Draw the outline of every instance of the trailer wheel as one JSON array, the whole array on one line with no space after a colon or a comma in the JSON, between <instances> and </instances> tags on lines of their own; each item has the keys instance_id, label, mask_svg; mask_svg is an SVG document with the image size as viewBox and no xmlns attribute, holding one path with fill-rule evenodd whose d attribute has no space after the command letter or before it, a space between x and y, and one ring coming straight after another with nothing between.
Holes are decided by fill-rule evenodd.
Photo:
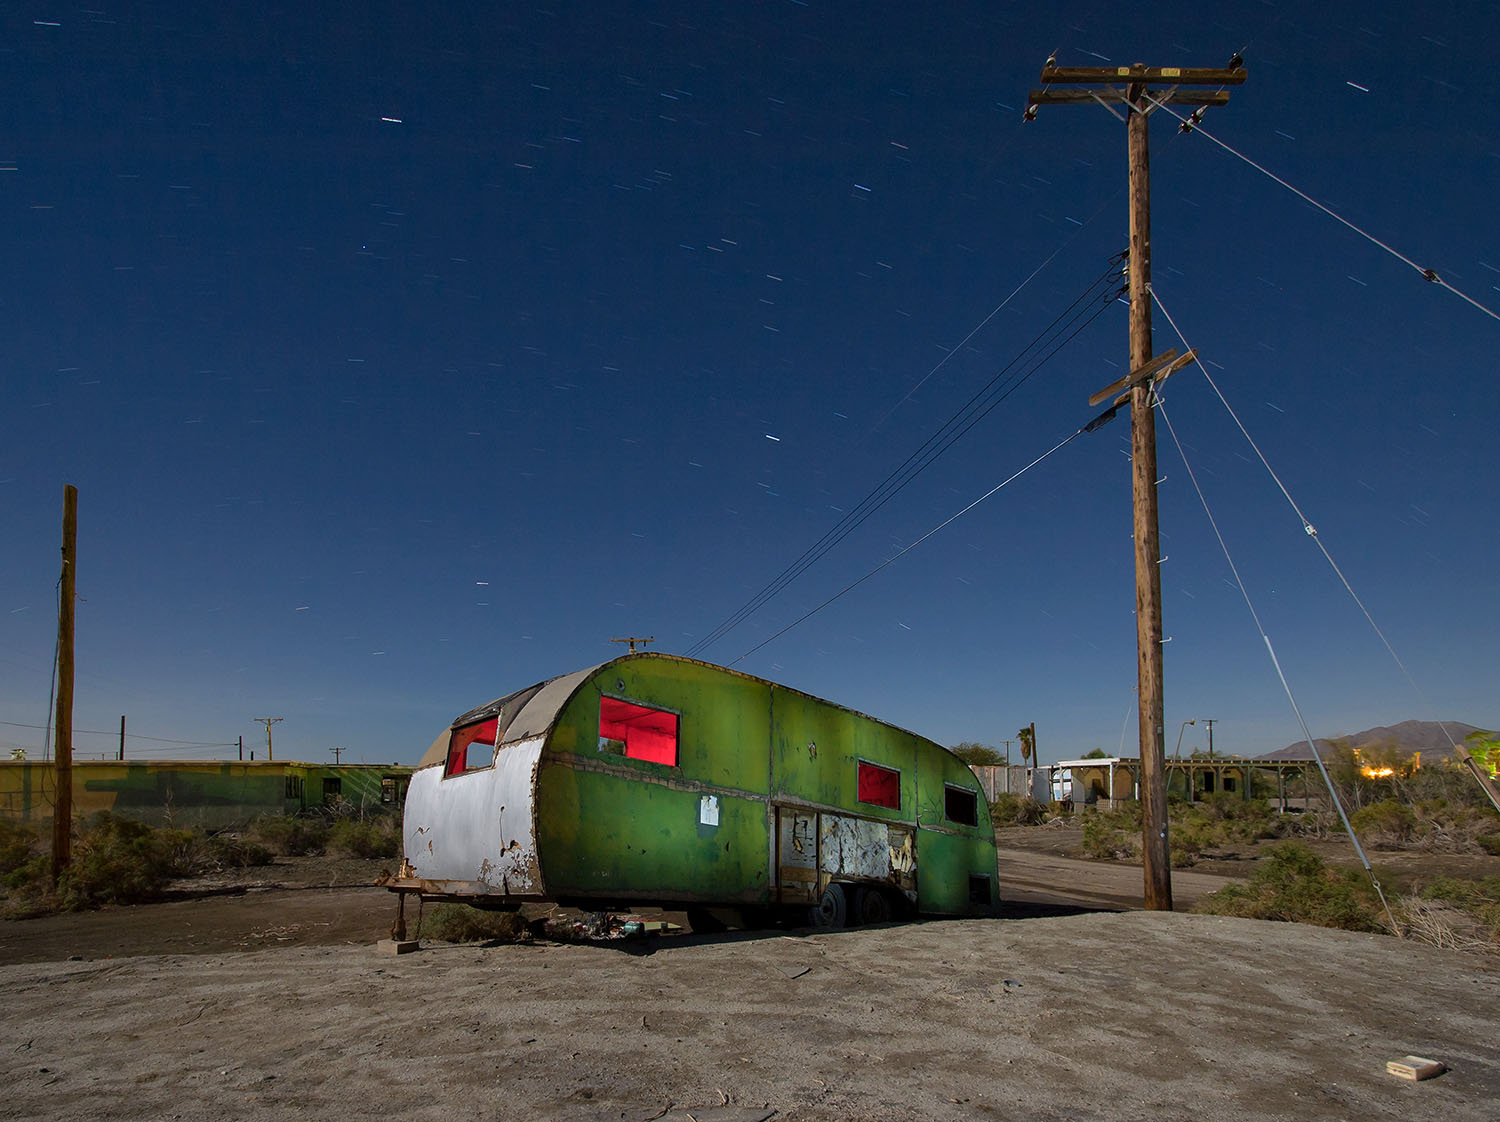
<instances>
[{"instance_id":1,"label":"trailer wheel","mask_svg":"<svg viewBox=\"0 0 1500 1122\"><path fill-rule=\"evenodd\" d=\"M856 889L854 901L854 910L857 923L864 925L888 922L892 916L891 902L885 893L879 889L867 886L861 886Z\"/></svg>"},{"instance_id":2,"label":"trailer wheel","mask_svg":"<svg viewBox=\"0 0 1500 1122\"><path fill-rule=\"evenodd\" d=\"M845 926L847 917L847 900L843 886L838 884L829 884L816 904L811 907L809 917L811 925L816 927L841 928Z\"/></svg>"}]
</instances>

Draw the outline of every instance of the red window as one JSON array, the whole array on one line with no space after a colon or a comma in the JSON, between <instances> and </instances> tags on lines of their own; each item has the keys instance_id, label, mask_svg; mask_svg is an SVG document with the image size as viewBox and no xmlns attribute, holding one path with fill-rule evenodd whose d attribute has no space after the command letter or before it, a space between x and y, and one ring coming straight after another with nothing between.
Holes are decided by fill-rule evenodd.
<instances>
[{"instance_id":1,"label":"red window","mask_svg":"<svg viewBox=\"0 0 1500 1122\"><path fill-rule=\"evenodd\" d=\"M900 808L900 772L859 760L857 775L857 799L861 802L896 809Z\"/></svg>"},{"instance_id":2,"label":"red window","mask_svg":"<svg viewBox=\"0 0 1500 1122\"><path fill-rule=\"evenodd\" d=\"M493 766L496 740L498 733L498 717L492 717L486 720L454 729L451 735L444 776L450 776Z\"/></svg>"},{"instance_id":3,"label":"red window","mask_svg":"<svg viewBox=\"0 0 1500 1122\"><path fill-rule=\"evenodd\" d=\"M679 718L675 713L650 708L611 697L600 697L599 751L672 766L677 765L678 728Z\"/></svg>"}]
</instances>

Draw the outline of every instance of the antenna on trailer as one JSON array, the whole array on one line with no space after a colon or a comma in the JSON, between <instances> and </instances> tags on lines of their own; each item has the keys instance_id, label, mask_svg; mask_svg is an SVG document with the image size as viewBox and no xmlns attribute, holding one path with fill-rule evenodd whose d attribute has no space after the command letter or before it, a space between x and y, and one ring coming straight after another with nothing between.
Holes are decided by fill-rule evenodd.
<instances>
[{"instance_id":1,"label":"antenna on trailer","mask_svg":"<svg viewBox=\"0 0 1500 1122\"><path fill-rule=\"evenodd\" d=\"M626 637L622 638L611 638L609 642L616 643L629 643L629 653L636 653L636 643L646 644L655 642L654 637Z\"/></svg>"}]
</instances>

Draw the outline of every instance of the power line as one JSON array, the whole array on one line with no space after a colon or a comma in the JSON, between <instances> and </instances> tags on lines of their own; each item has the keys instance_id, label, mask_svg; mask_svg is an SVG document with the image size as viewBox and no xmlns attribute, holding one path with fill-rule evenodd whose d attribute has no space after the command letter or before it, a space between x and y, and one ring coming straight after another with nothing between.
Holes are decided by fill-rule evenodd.
<instances>
[{"instance_id":1,"label":"power line","mask_svg":"<svg viewBox=\"0 0 1500 1122\"><path fill-rule=\"evenodd\" d=\"M1438 275L1434 269L1422 266L1377 237L1341 215L1202 128L1201 123L1192 122L1188 131L1200 133L1225 150L1372 243L1416 271L1426 280L1448 290L1491 318L1500 320L1500 314L1460 290ZM1148 96L1147 99L1188 128L1190 122L1165 104Z\"/></svg>"},{"instance_id":2,"label":"power line","mask_svg":"<svg viewBox=\"0 0 1500 1122\"><path fill-rule=\"evenodd\" d=\"M1050 359L1108 308L1118 296L1116 266L1123 255L1115 255L1108 266L1078 297L946 421L927 440L812 545L762 589L685 652L694 657L734 629L867 520L1040 369ZM1019 366L1023 368L1007 382L1002 381Z\"/></svg>"},{"instance_id":3,"label":"power line","mask_svg":"<svg viewBox=\"0 0 1500 1122\"><path fill-rule=\"evenodd\" d=\"M871 434L877 431L929 380L958 353L981 331L1060 254L1120 195L1117 189L1102 205L1071 234L957 344L952 348L887 411L870 429Z\"/></svg>"},{"instance_id":4,"label":"power line","mask_svg":"<svg viewBox=\"0 0 1500 1122\"><path fill-rule=\"evenodd\" d=\"M734 660L730 665L735 665L797 626L869 579L970 511L1007 485L1027 472L1080 435L1098 426L1092 422L1073 433L954 514L877 566ZM1114 415L1112 408L1100 418Z\"/></svg>"},{"instance_id":5,"label":"power line","mask_svg":"<svg viewBox=\"0 0 1500 1122\"><path fill-rule=\"evenodd\" d=\"M1351 584L1312 524L1297 503L1209 372L1205 364L1199 358L1198 365L1205 379L1300 521L1307 536L1312 539L1339 580L1418 697L1425 705L1452 748L1457 752L1458 747L1433 705ZM1152 297L1183 344L1187 346L1184 334L1153 289Z\"/></svg>"},{"instance_id":6,"label":"power line","mask_svg":"<svg viewBox=\"0 0 1500 1122\"><path fill-rule=\"evenodd\" d=\"M127 739L134 739L197 747L225 747L234 746L234 742L216 742L194 741L156 737L135 733L126 733ZM74 729L74 735L105 735L118 738L118 730L107 731ZM0 721L0 726L33 729L43 729L49 726Z\"/></svg>"},{"instance_id":7,"label":"power line","mask_svg":"<svg viewBox=\"0 0 1500 1122\"><path fill-rule=\"evenodd\" d=\"M1192 483L1198 498L1263 642L1289 702L1348 836L1385 910L1393 930L1399 934L1400 930L1378 879L1353 828L1280 663L1271 640L1263 625L1206 499L1195 473L1162 403L1158 400L1157 406Z\"/></svg>"}]
</instances>

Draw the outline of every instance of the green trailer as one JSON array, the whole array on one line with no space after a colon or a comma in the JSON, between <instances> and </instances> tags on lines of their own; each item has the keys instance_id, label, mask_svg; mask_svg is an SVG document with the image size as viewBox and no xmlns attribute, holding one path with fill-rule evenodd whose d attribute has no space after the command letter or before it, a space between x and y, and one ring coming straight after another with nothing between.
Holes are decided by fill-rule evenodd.
<instances>
[{"instance_id":1,"label":"green trailer","mask_svg":"<svg viewBox=\"0 0 1500 1122\"><path fill-rule=\"evenodd\" d=\"M530 686L461 715L434 743L411 778L405 806L405 862L387 887L500 908L547 900L599 911L653 904L766 910L808 916L817 923L872 922L903 914L990 915L998 903L996 852L989 810L975 774L945 748L910 732L787 687L694 659L643 651Z\"/></svg>"}]
</instances>

